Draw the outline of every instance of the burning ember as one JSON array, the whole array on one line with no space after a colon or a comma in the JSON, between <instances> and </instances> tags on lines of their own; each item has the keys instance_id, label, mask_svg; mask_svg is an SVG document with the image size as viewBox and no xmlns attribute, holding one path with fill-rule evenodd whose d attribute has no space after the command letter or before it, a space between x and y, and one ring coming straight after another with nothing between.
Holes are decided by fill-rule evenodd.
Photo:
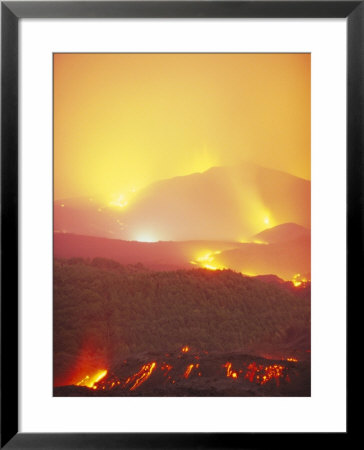
<instances>
[{"instance_id":1,"label":"burning ember","mask_svg":"<svg viewBox=\"0 0 364 450\"><path fill-rule=\"evenodd\" d=\"M184 346L181 350L184 354L185 353L189 352L190 348L188 346Z\"/></svg>"},{"instance_id":2,"label":"burning ember","mask_svg":"<svg viewBox=\"0 0 364 450\"><path fill-rule=\"evenodd\" d=\"M245 378L251 382L255 382L262 385L274 378L276 381L278 387L279 384L279 380L284 374L285 367L281 365L276 364L267 366L258 365L254 362L248 365L248 370L245 375Z\"/></svg>"},{"instance_id":3,"label":"burning ember","mask_svg":"<svg viewBox=\"0 0 364 450\"><path fill-rule=\"evenodd\" d=\"M168 364L164 363L161 367L161 370L166 371L165 375L167 375L167 374L172 368L172 366Z\"/></svg>"}]
</instances>

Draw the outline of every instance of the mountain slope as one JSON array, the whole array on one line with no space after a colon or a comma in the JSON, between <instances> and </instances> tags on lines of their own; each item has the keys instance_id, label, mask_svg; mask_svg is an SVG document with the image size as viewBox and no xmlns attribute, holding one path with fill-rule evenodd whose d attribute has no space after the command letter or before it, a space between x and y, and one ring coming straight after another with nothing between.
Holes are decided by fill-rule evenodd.
<instances>
[{"instance_id":1,"label":"mountain slope","mask_svg":"<svg viewBox=\"0 0 364 450\"><path fill-rule=\"evenodd\" d=\"M85 199L82 205L78 202L64 200L55 202L54 209L54 227L56 231L140 241L177 240L212 240L235 241L246 239L260 231L265 227L277 224L293 222L304 227L310 228L310 182L282 172L246 163L236 167L216 167L204 172L160 181L152 184L134 195L130 202L122 207L109 207L93 200Z\"/></svg>"},{"instance_id":2,"label":"mountain slope","mask_svg":"<svg viewBox=\"0 0 364 450\"><path fill-rule=\"evenodd\" d=\"M249 275L264 274L273 274L290 281L296 273L305 274L309 279L310 269L310 238L305 236L291 241L265 245L250 243L243 244L235 242L217 241L195 241L161 242L151 243L120 240L60 233L54 233L54 257L59 258L108 258L123 264L135 264L140 263L147 267L162 270L174 270L178 268L196 268L200 267L215 268L229 268Z\"/></svg>"},{"instance_id":3,"label":"mountain slope","mask_svg":"<svg viewBox=\"0 0 364 450\"><path fill-rule=\"evenodd\" d=\"M65 379L70 378L78 357L86 352L92 359L112 363L142 352L164 352L187 345L200 350L213 351L247 351L255 355L254 349L270 351L272 344L275 349L286 348L281 357L288 351L309 349L310 309L310 294L308 288L303 296L280 285L264 282L229 271L211 271L203 269L166 272L152 271L119 265L109 269L95 266L93 262L83 261L54 261L54 301L53 305L54 321L54 374L59 384L68 384ZM297 336L307 337L297 347Z\"/></svg>"},{"instance_id":4,"label":"mountain slope","mask_svg":"<svg viewBox=\"0 0 364 450\"><path fill-rule=\"evenodd\" d=\"M151 243L132 241L126 241L89 236L85 236L63 233L54 233L54 254L55 258L105 258L114 260L122 264L135 264L140 263L148 267L158 268L162 270L180 268L192 268L190 261L199 255L207 252L220 251L236 247L236 243L219 241L216 242L206 241L162 242Z\"/></svg>"},{"instance_id":5,"label":"mountain slope","mask_svg":"<svg viewBox=\"0 0 364 450\"><path fill-rule=\"evenodd\" d=\"M252 240L255 240L267 243L275 243L291 241L303 237L310 237L310 230L294 223L284 223L271 228L265 230L253 236Z\"/></svg>"},{"instance_id":6,"label":"mountain slope","mask_svg":"<svg viewBox=\"0 0 364 450\"><path fill-rule=\"evenodd\" d=\"M311 244L309 236L303 236L292 241L282 242L267 245L251 244L242 244L237 248L224 251L215 256L215 263L222 266L228 267L233 270L247 274L255 275L260 274L273 274L290 281L296 274L304 274L310 279L311 255Z\"/></svg>"}]
</instances>

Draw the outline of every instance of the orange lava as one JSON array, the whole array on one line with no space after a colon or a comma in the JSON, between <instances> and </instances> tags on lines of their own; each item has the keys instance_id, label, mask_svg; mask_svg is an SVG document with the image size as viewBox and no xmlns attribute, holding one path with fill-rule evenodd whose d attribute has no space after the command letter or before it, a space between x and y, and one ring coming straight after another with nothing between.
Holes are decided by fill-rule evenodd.
<instances>
[{"instance_id":1,"label":"orange lava","mask_svg":"<svg viewBox=\"0 0 364 450\"><path fill-rule=\"evenodd\" d=\"M156 366L156 362L152 362L142 366L142 368L135 374L127 379L124 385L124 387L129 384L133 383L133 384L130 388L130 392L136 389L137 388L149 378Z\"/></svg>"},{"instance_id":2,"label":"orange lava","mask_svg":"<svg viewBox=\"0 0 364 450\"><path fill-rule=\"evenodd\" d=\"M226 376L231 378L236 379L238 378L238 374L237 372L232 370L232 366L231 362L226 362L224 366L227 370L226 371Z\"/></svg>"},{"instance_id":3,"label":"orange lava","mask_svg":"<svg viewBox=\"0 0 364 450\"><path fill-rule=\"evenodd\" d=\"M186 380L189 376L194 366L193 364L190 364L187 368L184 374L184 378L186 378Z\"/></svg>"},{"instance_id":4,"label":"orange lava","mask_svg":"<svg viewBox=\"0 0 364 450\"><path fill-rule=\"evenodd\" d=\"M97 388L96 384L103 379L106 375L108 371L106 370L99 370L94 374L90 376L86 375L83 379L76 383L77 386L84 386L95 389Z\"/></svg>"},{"instance_id":5,"label":"orange lava","mask_svg":"<svg viewBox=\"0 0 364 450\"><path fill-rule=\"evenodd\" d=\"M258 364L254 361L248 363L244 363L239 367L233 368L232 362L228 361L221 366L226 369L226 377L236 380L247 380L252 383L263 385L274 379L278 387L281 378L290 383L290 377L288 371L291 366L284 366L283 361L294 362L298 362L297 358L291 356L282 358L282 364L272 362L270 365ZM146 382L157 368L157 361L151 361L141 366L139 370L125 379L120 379L116 376L105 369L101 369L90 375L85 376L75 384L78 386L84 386L94 390L128 389L132 392ZM194 363L189 363L183 373L178 376L179 380L190 378L192 373L197 377L202 377L201 367L200 369L201 361ZM175 378L177 374L173 374L173 366L164 361L158 364L158 369L167 382L176 383ZM181 353L188 353L190 349L187 345L181 348ZM195 355L191 354L191 358L194 362ZM235 360L234 364L238 365ZM193 372L194 368L197 371Z\"/></svg>"},{"instance_id":6,"label":"orange lava","mask_svg":"<svg viewBox=\"0 0 364 450\"><path fill-rule=\"evenodd\" d=\"M255 382L259 384L263 385L269 381L274 378L276 381L277 385L279 385L279 380L283 375L284 370L284 366L277 364L266 366L258 365L254 362L248 365L248 369L244 377L251 382Z\"/></svg>"},{"instance_id":7,"label":"orange lava","mask_svg":"<svg viewBox=\"0 0 364 450\"><path fill-rule=\"evenodd\" d=\"M302 275L298 273L294 275L291 281L294 287L298 287L297 288L302 286L302 287L306 286L308 281L307 278L300 276Z\"/></svg>"}]
</instances>

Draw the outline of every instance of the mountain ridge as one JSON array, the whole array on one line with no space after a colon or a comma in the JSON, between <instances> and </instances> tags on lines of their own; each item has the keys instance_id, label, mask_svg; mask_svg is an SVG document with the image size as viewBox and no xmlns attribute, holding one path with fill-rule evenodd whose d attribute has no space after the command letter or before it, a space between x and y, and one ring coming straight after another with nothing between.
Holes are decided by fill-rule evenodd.
<instances>
[{"instance_id":1,"label":"mountain ridge","mask_svg":"<svg viewBox=\"0 0 364 450\"><path fill-rule=\"evenodd\" d=\"M293 222L305 227L310 228L310 182L286 173L252 164L235 167L214 167L204 172L160 180L137 192L124 207L119 207L99 204L91 197L85 199L84 205L73 206L71 201L55 201L54 206L54 231L141 241L197 240L201 239L235 241L246 239L262 230L267 224L274 225L282 223Z\"/></svg>"}]
</instances>

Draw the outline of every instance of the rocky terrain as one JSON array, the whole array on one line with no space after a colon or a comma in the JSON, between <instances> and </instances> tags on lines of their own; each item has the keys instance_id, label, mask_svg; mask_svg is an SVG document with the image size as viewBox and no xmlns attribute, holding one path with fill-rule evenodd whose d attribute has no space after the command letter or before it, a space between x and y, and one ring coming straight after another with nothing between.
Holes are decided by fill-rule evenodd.
<instances>
[{"instance_id":1,"label":"rocky terrain","mask_svg":"<svg viewBox=\"0 0 364 450\"><path fill-rule=\"evenodd\" d=\"M219 352L194 352L187 345L179 351L163 354L152 353L139 355L120 362L108 368L102 368L95 374L87 375L74 385L54 387L54 396L310 396L310 355L309 351L297 353L293 356L285 356L279 359L270 359L259 356L252 356L236 352L225 353Z\"/></svg>"}]
</instances>

